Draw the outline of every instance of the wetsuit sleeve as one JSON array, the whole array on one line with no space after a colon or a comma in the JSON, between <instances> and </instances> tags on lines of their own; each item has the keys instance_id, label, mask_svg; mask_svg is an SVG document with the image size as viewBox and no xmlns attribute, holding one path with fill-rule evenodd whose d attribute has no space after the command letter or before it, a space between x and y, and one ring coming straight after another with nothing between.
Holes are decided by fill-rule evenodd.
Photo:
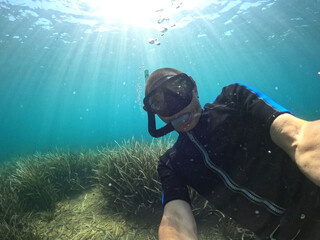
<instances>
[{"instance_id":1,"label":"wetsuit sleeve","mask_svg":"<svg viewBox=\"0 0 320 240\"><path fill-rule=\"evenodd\" d=\"M163 206L170 201L175 200L184 200L188 202L189 203L191 203L189 195L187 186L184 184L182 182L178 177L173 169L170 160L171 162L168 151L166 154L161 157L160 158L158 166L158 172L163 191L162 198L162 204Z\"/></svg>"},{"instance_id":2,"label":"wetsuit sleeve","mask_svg":"<svg viewBox=\"0 0 320 240\"><path fill-rule=\"evenodd\" d=\"M235 83L227 86L222 89L222 93L221 93L214 102L227 105L234 105L232 106L243 114L248 114L258 121L264 124L267 129L270 129L271 125L275 118L284 113L292 113L262 93L249 86Z\"/></svg>"}]
</instances>

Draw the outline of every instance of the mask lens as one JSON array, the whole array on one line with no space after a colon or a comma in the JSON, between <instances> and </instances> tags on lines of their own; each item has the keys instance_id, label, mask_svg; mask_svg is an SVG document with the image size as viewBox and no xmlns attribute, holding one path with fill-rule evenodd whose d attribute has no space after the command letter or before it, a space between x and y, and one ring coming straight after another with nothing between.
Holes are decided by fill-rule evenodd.
<instances>
[{"instance_id":1,"label":"mask lens","mask_svg":"<svg viewBox=\"0 0 320 240\"><path fill-rule=\"evenodd\" d=\"M156 92L152 95L150 97L148 102L151 109L154 113L161 111L164 107L165 109L165 103L164 92L160 90L161 91L157 90L159 91L154 91Z\"/></svg>"},{"instance_id":2,"label":"mask lens","mask_svg":"<svg viewBox=\"0 0 320 240\"><path fill-rule=\"evenodd\" d=\"M145 100L147 100L145 104L149 106L145 106L154 113L158 114L162 116L170 116L180 111L190 103L192 99L192 91L194 84L192 80L185 74L180 74L175 76L168 79L148 95Z\"/></svg>"},{"instance_id":3,"label":"mask lens","mask_svg":"<svg viewBox=\"0 0 320 240\"><path fill-rule=\"evenodd\" d=\"M179 74L175 79L172 79L172 81L168 81L166 85L166 88L180 96L184 97L185 96L193 89L194 85L190 78L185 75L180 76Z\"/></svg>"}]
</instances>

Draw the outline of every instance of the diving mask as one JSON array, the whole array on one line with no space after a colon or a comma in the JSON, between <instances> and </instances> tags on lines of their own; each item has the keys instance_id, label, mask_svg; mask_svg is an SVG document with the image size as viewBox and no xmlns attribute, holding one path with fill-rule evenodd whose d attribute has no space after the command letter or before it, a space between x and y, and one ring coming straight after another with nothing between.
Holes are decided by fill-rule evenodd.
<instances>
[{"instance_id":1,"label":"diving mask","mask_svg":"<svg viewBox=\"0 0 320 240\"><path fill-rule=\"evenodd\" d=\"M143 101L145 110L164 117L171 116L179 112L187 106L189 105L192 100L193 95L192 91L195 85L191 77L183 73L176 75L170 75L160 79L150 90L150 93L145 97Z\"/></svg>"}]
</instances>

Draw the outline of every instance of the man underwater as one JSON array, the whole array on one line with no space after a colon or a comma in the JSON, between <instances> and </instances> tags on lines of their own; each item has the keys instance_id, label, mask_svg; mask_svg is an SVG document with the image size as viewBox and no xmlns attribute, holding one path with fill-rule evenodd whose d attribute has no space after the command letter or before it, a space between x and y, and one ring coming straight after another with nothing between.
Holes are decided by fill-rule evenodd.
<instances>
[{"instance_id":1,"label":"man underwater","mask_svg":"<svg viewBox=\"0 0 320 240\"><path fill-rule=\"evenodd\" d=\"M175 129L179 134L177 141L159 160L158 173L162 184L164 212L159 229L159 240L197 239L197 227L192 213L187 186L194 188L198 193L206 198L218 209L235 220L242 226L251 230L257 235L257 239L296 240L320 240L320 121L306 121L293 116L290 112L259 92L245 85L234 84L224 87L221 93L212 104L207 103L203 109L200 105L196 83L191 77L178 70L170 68L162 68L153 72L147 80L145 88L144 108L148 114L149 133L154 137L161 137ZM155 114L168 125L156 130Z\"/></svg>"}]
</instances>

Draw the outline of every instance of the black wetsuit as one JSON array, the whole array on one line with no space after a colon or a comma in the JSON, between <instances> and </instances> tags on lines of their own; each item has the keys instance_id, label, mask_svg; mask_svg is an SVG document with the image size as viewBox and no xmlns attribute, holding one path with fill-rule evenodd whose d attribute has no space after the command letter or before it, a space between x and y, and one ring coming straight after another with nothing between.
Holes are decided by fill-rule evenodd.
<instances>
[{"instance_id":1,"label":"black wetsuit","mask_svg":"<svg viewBox=\"0 0 320 240\"><path fill-rule=\"evenodd\" d=\"M275 118L288 111L262 94L247 86L237 84L233 84L223 88L222 92L212 104L206 104L198 125L188 133L180 133L177 142L160 158L158 170L163 190L163 205L172 200L180 199L190 202L187 186L190 186L213 203L215 207L231 217L241 225L253 231L263 239L269 239L270 234L277 229L274 236L278 240L294 239L297 234L309 220L311 215L320 215L314 212L319 208L319 188L305 177L285 152L274 144L270 136L270 126ZM320 233L320 227L316 232Z\"/></svg>"}]
</instances>

